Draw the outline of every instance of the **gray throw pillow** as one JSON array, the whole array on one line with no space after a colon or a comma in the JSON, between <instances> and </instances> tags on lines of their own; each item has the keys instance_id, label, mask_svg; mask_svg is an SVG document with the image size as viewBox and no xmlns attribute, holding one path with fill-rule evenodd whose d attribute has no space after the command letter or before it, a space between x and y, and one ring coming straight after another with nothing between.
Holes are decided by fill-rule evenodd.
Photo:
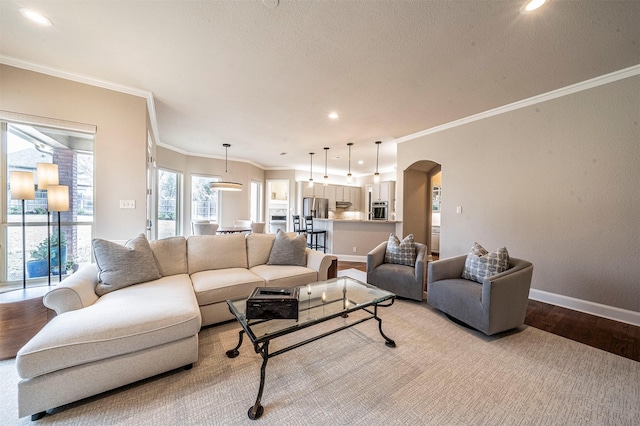
<instances>
[{"instance_id":1,"label":"gray throw pillow","mask_svg":"<svg viewBox=\"0 0 640 426\"><path fill-rule=\"evenodd\" d=\"M506 247L498 248L494 253L489 253L486 249L475 241L469 252L465 261L465 266L463 271L462 278L472 280L483 284L484 279L505 271L509 268L509 256Z\"/></svg>"},{"instance_id":2,"label":"gray throw pillow","mask_svg":"<svg viewBox=\"0 0 640 426\"><path fill-rule=\"evenodd\" d=\"M97 295L101 296L109 292L123 288L128 286L161 278L151 247L145 235L141 234L127 242L124 246L113 242L96 238L92 240L93 250L98 270L98 283L95 290Z\"/></svg>"},{"instance_id":3,"label":"gray throw pillow","mask_svg":"<svg viewBox=\"0 0 640 426\"><path fill-rule=\"evenodd\" d=\"M416 253L415 243L413 234L408 234L401 242L393 233L390 234L385 253L385 263L397 264L415 267Z\"/></svg>"},{"instance_id":4,"label":"gray throw pillow","mask_svg":"<svg viewBox=\"0 0 640 426\"><path fill-rule=\"evenodd\" d=\"M306 250L307 238L305 233L293 236L290 236L278 229L275 240L268 259L267 265L287 265L306 266Z\"/></svg>"}]
</instances>

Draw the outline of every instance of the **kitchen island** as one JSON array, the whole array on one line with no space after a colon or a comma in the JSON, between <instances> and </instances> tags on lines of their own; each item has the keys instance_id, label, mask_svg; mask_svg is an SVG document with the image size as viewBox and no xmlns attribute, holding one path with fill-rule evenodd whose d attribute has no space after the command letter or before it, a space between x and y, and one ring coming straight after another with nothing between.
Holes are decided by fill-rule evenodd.
<instances>
[{"instance_id":1,"label":"kitchen island","mask_svg":"<svg viewBox=\"0 0 640 426\"><path fill-rule=\"evenodd\" d=\"M325 244L326 252L338 257L339 260L365 262L367 254L375 247L382 242L387 241L391 233L396 234L396 226L402 223L400 221L362 220L326 219L316 218L313 220L314 225L314 229L327 231Z\"/></svg>"}]
</instances>

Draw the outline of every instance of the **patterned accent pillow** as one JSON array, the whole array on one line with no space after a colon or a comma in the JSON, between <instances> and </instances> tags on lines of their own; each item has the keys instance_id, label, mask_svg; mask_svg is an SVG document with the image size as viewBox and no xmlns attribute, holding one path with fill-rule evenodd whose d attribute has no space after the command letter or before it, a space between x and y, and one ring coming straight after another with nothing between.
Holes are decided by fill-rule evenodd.
<instances>
[{"instance_id":1,"label":"patterned accent pillow","mask_svg":"<svg viewBox=\"0 0 640 426\"><path fill-rule=\"evenodd\" d=\"M400 264L400 265L415 266L416 251L413 233L408 235L401 242L393 233L390 234L385 253L385 263Z\"/></svg>"},{"instance_id":2,"label":"patterned accent pillow","mask_svg":"<svg viewBox=\"0 0 640 426\"><path fill-rule=\"evenodd\" d=\"M132 285L161 278L151 247L145 235L141 233L136 237L126 242L124 246L115 242L94 238L92 244L98 270L99 281L94 292L99 296Z\"/></svg>"},{"instance_id":3,"label":"patterned accent pillow","mask_svg":"<svg viewBox=\"0 0 640 426\"><path fill-rule=\"evenodd\" d=\"M509 256L506 247L498 248L495 252L490 253L479 244L476 241L471 248L467 256L464 269L461 277L481 283L487 278L502 272L509 268Z\"/></svg>"},{"instance_id":4,"label":"patterned accent pillow","mask_svg":"<svg viewBox=\"0 0 640 426\"><path fill-rule=\"evenodd\" d=\"M306 252L307 238L306 233L299 234L294 236L288 234L279 229L277 232L273 246L269 255L267 265L285 265L306 266Z\"/></svg>"}]
</instances>

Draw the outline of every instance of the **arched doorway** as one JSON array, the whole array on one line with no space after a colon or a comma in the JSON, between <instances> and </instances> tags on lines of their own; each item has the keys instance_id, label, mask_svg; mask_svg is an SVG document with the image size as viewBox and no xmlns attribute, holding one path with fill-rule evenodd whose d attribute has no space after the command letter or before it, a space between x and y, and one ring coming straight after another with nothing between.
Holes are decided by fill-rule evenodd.
<instances>
[{"instance_id":1,"label":"arched doorway","mask_svg":"<svg viewBox=\"0 0 640 426\"><path fill-rule=\"evenodd\" d=\"M435 162L428 160L421 160L410 165L403 173L403 231L405 235L412 233L416 242L424 243L428 246L430 255L433 251L435 255L439 250L432 250L432 231L434 223L434 186L441 186L441 165ZM438 228L439 226L439 217L435 217ZM436 208L440 208L439 203L436 203Z\"/></svg>"}]
</instances>

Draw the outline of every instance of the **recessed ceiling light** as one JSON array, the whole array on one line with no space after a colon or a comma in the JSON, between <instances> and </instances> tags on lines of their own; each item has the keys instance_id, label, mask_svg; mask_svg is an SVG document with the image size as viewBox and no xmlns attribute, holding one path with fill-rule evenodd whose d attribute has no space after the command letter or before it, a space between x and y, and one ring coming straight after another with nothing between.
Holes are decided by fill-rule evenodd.
<instances>
[{"instance_id":1,"label":"recessed ceiling light","mask_svg":"<svg viewBox=\"0 0 640 426\"><path fill-rule=\"evenodd\" d=\"M328 117L333 120L335 120L339 118L339 114L338 116L337 112L332 112L330 113L329 113Z\"/></svg>"},{"instance_id":2,"label":"recessed ceiling light","mask_svg":"<svg viewBox=\"0 0 640 426\"><path fill-rule=\"evenodd\" d=\"M360 165L364 164L364 161L363 160L359 160L358 163Z\"/></svg>"},{"instance_id":3,"label":"recessed ceiling light","mask_svg":"<svg viewBox=\"0 0 640 426\"><path fill-rule=\"evenodd\" d=\"M52 22L45 16L39 13L29 9L25 8L21 8L20 11L21 14L32 21L42 26L46 26L48 27L52 26Z\"/></svg>"},{"instance_id":4,"label":"recessed ceiling light","mask_svg":"<svg viewBox=\"0 0 640 426\"><path fill-rule=\"evenodd\" d=\"M528 0L525 4L521 9L521 13L526 13L531 12L538 9L548 2L548 0Z\"/></svg>"}]
</instances>

